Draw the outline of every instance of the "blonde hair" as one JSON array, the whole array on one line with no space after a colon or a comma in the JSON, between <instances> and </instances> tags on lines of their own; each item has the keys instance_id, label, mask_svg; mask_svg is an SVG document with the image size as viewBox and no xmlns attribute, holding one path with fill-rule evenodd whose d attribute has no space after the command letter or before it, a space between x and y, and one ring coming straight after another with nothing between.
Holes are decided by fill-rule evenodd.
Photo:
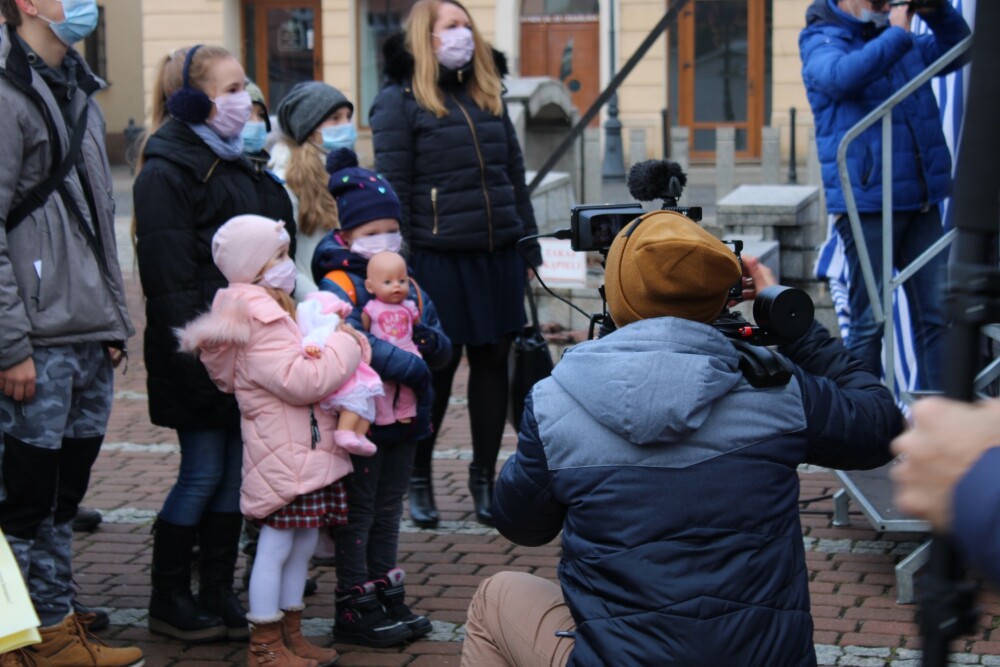
<instances>
[{"instance_id":1,"label":"blonde hair","mask_svg":"<svg viewBox=\"0 0 1000 667\"><path fill-rule=\"evenodd\" d=\"M285 174L286 183L298 199L298 218L297 223L299 231L306 235L311 235L317 230L332 230L339 227L339 219L336 201L327 188L329 176L325 170L322 157L318 155L318 149L308 142L298 144L286 137L281 138L289 149L290 155Z\"/></svg>"},{"instance_id":2,"label":"blonde hair","mask_svg":"<svg viewBox=\"0 0 1000 667\"><path fill-rule=\"evenodd\" d=\"M140 173L144 165L144 156L146 144L151 136L157 132L168 120L167 99L183 87L183 72L187 54L192 46L177 49L169 53L159 61L153 89L150 126L144 133L136 150L136 171ZM204 45L199 47L193 56L188 74L191 87L203 91L208 80L211 63L218 58L235 58L227 49L218 46ZM132 233L133 246L136 242L136 220L133 214Z\"/></svg>"},{"instance_id":3,"label":"blonde hair","mask_svg":"<svg viewBox=\"0 0 1000 667\"><path fill-rule=\"evenodd\" d=\"M279 289L266 286L261 286L279 305L294 321L296 317L296 303L291 295Z\"/></svg>"},{"instance_id":4,"label":"blonde hair","mask_svg":"<svg viewBox=\"0 0 1000 667\"><path fill-rule=\"evenodd\" d=\"M457 0L418 0L413 6L407 19L405 44L407 49L413 57L415 65L412 83L415 97L419 105L439 117L447 116L443 93L438 83L439 64L432 46L432 31L441 5L445 3L451 4L464 11L469 18L470 26L474 41L473 68L467 84L467 92L479 107L497 116L502 115L502 83L494 61L492 49L479 32L471 15Z\"/></svg>"}]
</instances>

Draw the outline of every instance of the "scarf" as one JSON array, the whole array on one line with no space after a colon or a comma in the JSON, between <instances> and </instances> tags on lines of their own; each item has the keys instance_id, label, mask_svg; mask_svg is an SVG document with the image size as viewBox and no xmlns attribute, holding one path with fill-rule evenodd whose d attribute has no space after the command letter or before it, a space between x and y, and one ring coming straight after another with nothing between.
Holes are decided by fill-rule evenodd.
<instances>
[{"instance_id":1,"label":"scarf","mask_svg":"<svg viewBox=\"0 0 1000 667\"><path fill-rule=\"evenodd\" d=\"M239 159L243 154L243 142L242 137L238 135L230 139L225 139L221 137L205 124L189 124L188 125L196 135L198 135L219 158L228 161L234 161Z\"/></svg>"}]
</instances>

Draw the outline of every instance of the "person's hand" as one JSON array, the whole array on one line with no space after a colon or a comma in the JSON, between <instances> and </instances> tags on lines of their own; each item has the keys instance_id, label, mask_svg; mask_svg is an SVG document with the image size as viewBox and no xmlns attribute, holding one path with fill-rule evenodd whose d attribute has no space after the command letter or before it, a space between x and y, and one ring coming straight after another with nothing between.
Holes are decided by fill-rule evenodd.
<instances>
[{"instance_id":1,"label":"person's hand","mask_svg":"<svg viewBox=\"0 0 1000 667\"><path fill-rule=\"evenodd\" d=\"M750 255L742 255L742 262L743 274L741 279L742 285L742 298L745 302L754 300L759 292L770 286L779 284L772 271L755 257ZM728 306L733 307L737 302L733 301Z\"/></svg>"},{"instance_id":2,"label":"person's hand","mask_svg":"<svg viewBox=\"0 0 1000 667\"><path fill-rule=\"evenodd\" d=\"M319 346L311 344L304 347L304 354L308 357L316 359L322 357L322 351Z\"/></svg>"},{"instance_id":3,"label":"person's hand","mask_svg":"<svg viewBox=\"0 0 1000 667\"><path fill-rule=\"evenodd\" d=\"M125 358L125 355L122 349L111 346L107 347L108 356L113 368L117 369Z\"/></svg>"},{"instance_id":4,"label":"person's hand","mask_svg":"<svg viewBox=\"0 0 1000 667\"><path fill-rule=\"evenodd\" d=\"M912 408L914 426L892 441L892 449L900 458L889 474L895 485L895 504L904 513L929 521L935 530L946 531L952 525L954 487L986 450L1000 444L1000 399L971 404L934 397L916 402Z\"/></svg>"},{"instance_id":5,"label":"person's hand","mask_svg":"<svg viewBox=\"0 0 1000 667\"><path fill-rule=\"evenodd\" d=\"M340 324L338 325L337 330L344 333L347 333L354 336L363 350L365 346L363 342L365 339L362 338L363 335L357 331L354 327L347 322L342 320Z\"/></svg>"},{"instance_id":6,"label":"person's hand","mask_svg":"<svg viewBox=\"0 0 1000 667\"><path fill-rule=\"evenodd\" d=\"M437 333L430 327L422 323L418 323L413 328L413 340L419 350L422 357L427 358L435 355L438 349L440 344Z\"/></svg>"},{"instance_id":7,"label":"person's hand","mask_svg":"<svg viewBox=\"0 0 1000 667\"><path fill-rule=\"evenodd\" d=\"M889 14L889 22L891 26L899 27L910 33L911 22L913 10L911 4L904 4L891 7Z\"/></svg>"},{"instance_id":8,"label":"person's hand","mask_svg":"<svg viewBox=\"0 0 1000 667\"><path fill-rule=\"evenodd\" d=\"M36 371L33 359L29 356L24 360L5 370L0 370L0 385L3 389L4 394L16 401L29 401L34 398L36 387Z\"/></svg>"}]
</instances>

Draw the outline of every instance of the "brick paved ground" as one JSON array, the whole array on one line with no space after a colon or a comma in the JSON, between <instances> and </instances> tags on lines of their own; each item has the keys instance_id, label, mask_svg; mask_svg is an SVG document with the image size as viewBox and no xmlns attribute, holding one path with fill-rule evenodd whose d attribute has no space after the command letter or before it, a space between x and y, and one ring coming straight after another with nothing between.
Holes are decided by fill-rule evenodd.
<instances>
[{"instance_id":1,"label":"brick paved ground","mask_svg":"<svg viewBox=\"0 0 1000 667\"><path fill-rule=\"evenodd\" d=\"M150 667L237 665L246 659L242 642L189 646L150 634L146 626L151 546L150 525L176 474L179 456L174 432L149 425L140 335L130 342L131 356L127 373L118 372L115 403L105 447L97 463L85 505L102 510L106 521L94 533L76 535L76 578L83 602L112 611L112 627L100 635L112 643L125 642L142 647ZM436 531L419 531L405 524L399 560L407 572L411 606L433 618L436 630L428 638L400 649L376 650L337 645L343 656L340 665L446 667L458 664L467 605L480 579L501 570L522 570L555 579L559 553L558 543L535 549L519 547L473 522L466 484L469 450L464 367L459 371L454 399L441 432L434 473L442 524ZM805 506L802 521L809 568L816 641L820 664L862 667L917 667L919 642L912 606L897 605L893 567L917 546L912 534L877 534L860 515L848 529L831 526L832 502L824 499ZM955 664L1000 666L1000 594L984 590L979 599L983 612L977 634L956 644ZM320 591L308 600L306 633L327 646L332 623L335 576L333 568L316 568ZM119 203L121 252L132 313L139 332L143 324L141 296L127 241L130 202ZM826 497L837 489L836 479L827 471L802 471L802 498ZM503 456L514 450L515 435L507 429ZM119 193L129 187L127 172L117 171Z\"/></svg>"}]
</instances>

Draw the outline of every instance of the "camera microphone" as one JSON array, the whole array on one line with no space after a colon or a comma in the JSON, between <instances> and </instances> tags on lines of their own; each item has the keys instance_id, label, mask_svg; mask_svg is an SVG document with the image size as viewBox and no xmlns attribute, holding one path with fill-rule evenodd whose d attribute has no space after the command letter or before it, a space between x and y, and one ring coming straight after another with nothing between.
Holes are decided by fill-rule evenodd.
<instances>
[{"instance_id":1,"label":"camera microphone","mask_svg":"<svg viewBox=\"0 0 1000 667\"><path fill-rule=\"evenodd\" d=\"M687 176L678 163L665 160L648 160L634 164L627 175L627 187L631 196L640 201L652 201L657 199L668 200L674 200L671 205L676 205L676 200L680 197L687 180Z\"/></svg>"}]
</instances>

